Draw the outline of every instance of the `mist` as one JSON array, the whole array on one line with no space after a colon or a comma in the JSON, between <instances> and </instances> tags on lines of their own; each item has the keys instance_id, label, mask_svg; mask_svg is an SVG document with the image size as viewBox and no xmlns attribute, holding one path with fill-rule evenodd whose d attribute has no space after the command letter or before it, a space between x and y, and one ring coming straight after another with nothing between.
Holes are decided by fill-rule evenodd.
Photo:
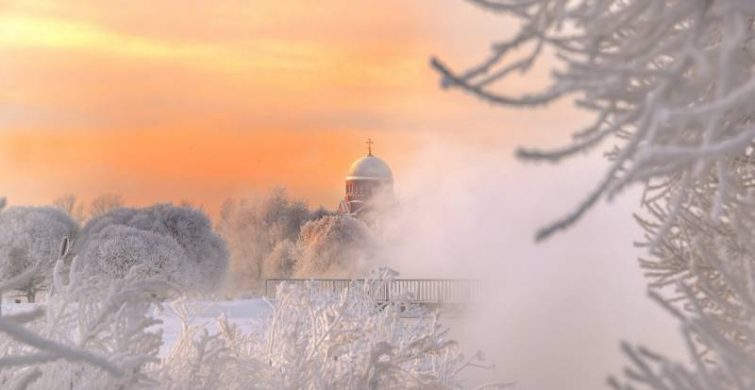
<instances>
[{"instance_id":1,"label":"mist","mask_svg":"<svg viewBox=\"0 0 755 390\"><path fill-rule=\"evenodd\" d=\"M621 340L649 345L675 357L681 349L674 320L646 297L645 283L636 259L642 252L632 246L633 241L641 239L641 232L631 216L639 202L638 191L631 190L609 204L600 204L575 226L543 242L536 243L533 238L538 228L571 211L599 179L605 162L599 157L586 157L559 165L526 164L515 160L512 152L436 140L429 143L409 168L396 173L397 196L401 204L398 219L385 229L389 244L385 259L402 277L451 278L471 278L489 280L496 290L463 319L447 319L453 334L472 353L480 349L497 368L481 375L517 384L522 389L572 388L577 389L605 388L608 374L620 374L626 359L618 349Z\"/></svg>"}]
</instances>

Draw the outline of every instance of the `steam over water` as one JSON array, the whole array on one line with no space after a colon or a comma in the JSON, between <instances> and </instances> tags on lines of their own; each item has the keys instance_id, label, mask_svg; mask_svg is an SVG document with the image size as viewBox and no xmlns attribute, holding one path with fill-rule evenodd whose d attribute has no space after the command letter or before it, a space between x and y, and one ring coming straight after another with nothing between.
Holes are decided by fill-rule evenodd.
<instances>
[{"instance_id":1,"label":"steam over water","mask_svg":"<svg viewBox=\"0 0 755 390\"><path fill-rule=\"evenodd\" d=\"M480 348L497 367L490 378L516 382L519 389L544 389L553 388L586 389L605 388L606 375L620 372L626 360L618 349L621 340L646 344L665 351L678 351L675 324L666 313L646 298L644 281L636 260L641 252L631 246L641 235L631 216L638 201L636 190L626 193L612 204L599 206L571 230L538 244L532 239L537 228L570 211L591 188L601 173L602 161L598 158L580 160L557 166L523 164L513 159L510 151L488 152L475 147L436 143L423 152L410 171L396 172L396 186L402 209L398 220L386 228L391 248L384 256L403 277L456 278L478 278L494 281L495 291L465 319L449 319L453 333L471 353Z\"/></svg>"}]
</instances>

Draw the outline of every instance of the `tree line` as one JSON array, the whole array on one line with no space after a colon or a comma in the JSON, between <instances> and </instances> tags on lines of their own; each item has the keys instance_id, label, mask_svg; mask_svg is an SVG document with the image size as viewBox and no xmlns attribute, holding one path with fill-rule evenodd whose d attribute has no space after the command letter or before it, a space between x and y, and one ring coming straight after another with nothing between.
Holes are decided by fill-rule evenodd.
<instances>
[{"instance_id":1,"label":"tree line","mask_svg":"<svg viewBox=\"0 0 755 390\"><path fill-rule=\"evenodd\" d=\"M17 289L31 302L35 302L37 293L48 288L60 243L67 238L72 244L65 263L70 264L78 257L77 264L87 272L118 279L134 273L143 278L159 276L181 289L200 294L223 292L226 296L257 292L266 278L331 276L350 277L367 269L379 242L373 231L362 221L346 216L339 216L322 208L310 210L304 202L291 199L283 188L277 188L260 197L225 201L215 227L204 211L184 201L181 205L159 204L143 208L126 207L121 196L106 193L86 205L71 194L54 199L51 206L34 207L14 206L0 212L0 280L8 280L31 270L35 275Z\"/></svg>"}]
</instances>

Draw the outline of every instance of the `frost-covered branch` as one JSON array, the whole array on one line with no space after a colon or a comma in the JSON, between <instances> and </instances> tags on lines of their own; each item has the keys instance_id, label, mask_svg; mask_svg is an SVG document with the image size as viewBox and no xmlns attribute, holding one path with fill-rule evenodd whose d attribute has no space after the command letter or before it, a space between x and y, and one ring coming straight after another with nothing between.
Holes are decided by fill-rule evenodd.
<instances>
[{"instance_id":1,"label":"frost-covered branch","mask_svg":"<svg viewBox=\"0 0 755 390\"><path fill-rule=\"evenodd\" d=\"M45 305L39 305L31 310L0 315L0 374L0 383L9 384L18 389L35 388L43 389L58 388L107 388L139 386L148 380L144 372L148 364L155 362L162 334L148 328L158 322L148 316L151 305L155 304L155 292L164 290L163 281L129 277L116 282L101 276L82 274L76 258L69 266L65 265L68 248L67 239L55 265L52 278L54 287ZM3 288L11 288L32 274L28 272L4 283Z\"/></svg>"},{"instance_id":2,"label":"frost-covered branch","mask_svg":"<svg viewBox=\"0 0 755 390\"><path fill-rule=\"evenodd\" d=\"M537 239L543 239L574 224L601 199L609 199L633 184L643 184L642 210L635 216L646 235L640 245L649 251L640 261L650 282L651 296L678 319L691 357L691 366L678 364L646 348L624 344L623 349L632 364L625 372L627 385L614 377L609 383L615 388L690 389L749 389L755 387L755 187L755 104L755 4L746 0L470 0L478 6L519 18L520 31L508 40L492 45L490 56L468 71L456 71L436 58L432 62L445 88L457 88L497 104L532 107L560 98L572 98L578 108L593 112L595 119L587 128L575 130L572 144L554 150L520 149L517 156L528 160L556 162L603 145L608 147L609 167L592 192L573 211L538 232ZM552 54L557 63L551 63L552 84L543 91L528 93L518 97L504 96L499 92L509 76L531 70L540 53Z\"/></svg>"},{"instance_id":3,"label":"frost-covered branch","mask_svg":"<svg viewBox=\"0 0 755 390\"><path fill-rule=\"evenodd\" d=\"M462 377L470 367L475 367L482 358L479 354L467 360L461 355L459 346L447 337L447 332L429 311L410 319L402 317L402 301L397 301L385 306L378 305L371 292L386 287L386 279L376 279L368 282L356 282L348 289L338 293L324 294L313 285L305 287L281 285L269 316L261 325L261 331L245 333L222 317L218 321L218 334L209 334L201 327L187 326L162 367L161 382L169 389L198 389L213 388L236 389L333 389L408 389L417 388L454 389L462 387ZM505 384L488 384L486 389L503 389Z\"/></svg>"},{"instance_id":4,"label":"frost-covered branch","mask_svg":"<svg viewBox=\"0 0 755 390\"><path fill-rule=\"evenodd\" d=\"M540 231L538 238L542 239L574 223L600 198L611 197L630 184L670 176L680 179L686 175L685 187L679 189L681 199L691 197L695 184L704 178L706 166L726 163L746 149L755 137L750 121L754 109L751 102L755 94L755 80L752 76L753 56L752 8L735 1L665 1L645 0L619 1L514 0L510 1L472 1L492 11L510 13L521 20L520 32L512 38L492 46L490 56L479 65L463 72L457 72L435 57L431 64L441 75L444 88L457 88L497 104L533 107L569 95L578 100L579 106L595 113L597 119L593 125L576 133L574 144L551 151L520 149L518 156L525 159L555 161L590 149L613 138L619 146L611 155L611 166L600 184L573 213ZM553 73L553 83L543 91L512 97L501 95L496 87L516 72L528 72L544 50L554 53L560 63ZM528 51L522 58L516 58L520 51Z\"/></svg>"}]
</instances>

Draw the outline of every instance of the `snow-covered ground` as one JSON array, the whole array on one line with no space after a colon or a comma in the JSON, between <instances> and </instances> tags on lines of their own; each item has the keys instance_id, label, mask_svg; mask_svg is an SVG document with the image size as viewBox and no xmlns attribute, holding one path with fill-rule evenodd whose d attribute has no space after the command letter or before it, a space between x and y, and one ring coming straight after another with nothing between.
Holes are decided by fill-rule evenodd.
<instances>
[{"instance_id":1,"label":"snow-covered ground","mask_svg":"<svg viewBox=\"0 0 755 390\"><path fill-rule=\"evenodd\" d=\"M187 311L187 325L206 328L210 334L217 332L217 320L222 314L232 323L240 327L245 333L259 328L270 309L270 305L265 299L259 298L225 301L196 301L184 302L183 306ZM160 350L160 355L165 356L175 342L181 331L182 323L181 305L175 304L166 304L161 308L155 308L157 318L162 321L161 327L163 332L163 343ZM37 304L21 303L16 303L12 300L5 299L2 307L3 313L9 314L28 311L34 308Z\"/></svg>"},{"instance_id":2,"label":"snow-covered ground","mask_svg":"<svg viewBox=\"0 0 755 390\"><path fill-rule=\"evenodd\" d=\"M260 328L261 323L271 307L268 302L260 298L253 299L243 299L228 301L192 301L184 304L189 311L187 325L205 328L211 334L217 332L217 320L222 314L232 323L240 327L245 333ZM166 305L157 314L157 318L163 321L162 327L163 331L163 343L160 350L160 355L164 356L170 349L181 332L182 322L180 309L171 305Z\"/></svg>"}]
</instances>

